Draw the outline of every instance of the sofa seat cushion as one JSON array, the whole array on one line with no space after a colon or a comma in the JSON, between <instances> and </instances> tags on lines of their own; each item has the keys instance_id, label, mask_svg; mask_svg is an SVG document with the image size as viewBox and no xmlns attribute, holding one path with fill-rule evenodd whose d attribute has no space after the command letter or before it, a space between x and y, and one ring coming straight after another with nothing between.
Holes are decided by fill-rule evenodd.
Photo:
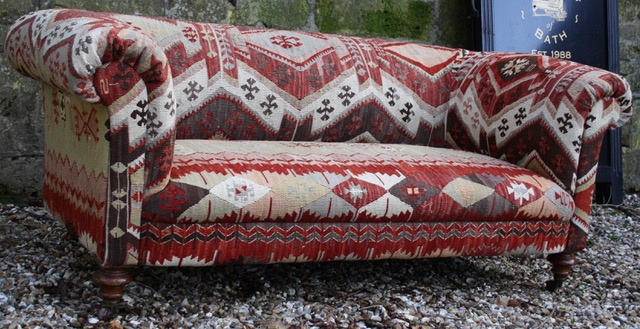
<instances>
[{"instance_id":1,"label":"sofa seat cushion","mask_svg":"<svg viewBox=\"0 0 640 329\"><path fill-rule=\"evenodd\" d=\"M201 223L300 222L311 223L334 222L449 222L548 221L569 220L574 210L573 197L555 183L534 172L491 157L462 151L414 145L300 142L191 140L177 140L171 172L171 180L163 190L143 200L143 220L166 223Z\"/></svg>"}]
</instances>

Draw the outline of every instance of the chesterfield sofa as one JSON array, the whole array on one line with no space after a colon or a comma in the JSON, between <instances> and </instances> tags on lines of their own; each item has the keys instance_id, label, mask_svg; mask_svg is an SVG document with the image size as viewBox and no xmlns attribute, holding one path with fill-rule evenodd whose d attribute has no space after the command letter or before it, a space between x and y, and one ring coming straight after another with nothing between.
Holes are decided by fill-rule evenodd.
<instances>
[{"instance_id":1,"label":"chesterfield sofa","mask_svg":"<svg viewBox=\"0 0 640 329\"><path fill-rule=\"evenodd\" d=\"M605 131L627 122L631 115L631 91L623 78L609 72L564 60L529 54L483 53L397 41L221 25L65 9L37 11L18 19L9 31L4 48L10 64L24 74L42 82L45 128L44 201L52 215L61 220L100 265L93 278L106 301L120 300L131 277L129 270L136 266L205 266L237 264L510 255L541 255L551 260L554 279L547 286L556 289L570 274L576 252L586 247L598 156Z\"/></svg>"}]
</instances>

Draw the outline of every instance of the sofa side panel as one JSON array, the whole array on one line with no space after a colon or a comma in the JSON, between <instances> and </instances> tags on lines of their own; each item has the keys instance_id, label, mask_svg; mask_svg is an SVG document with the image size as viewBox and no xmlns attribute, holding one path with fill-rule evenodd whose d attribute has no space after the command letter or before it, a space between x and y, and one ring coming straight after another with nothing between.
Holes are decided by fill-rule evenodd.
<instances>
[{"instance_id":1,"label":"sofa side panel","mask_svg":"<svg viewBox=\"0 0 640 329\"><path fill-rule=\"evenodd\" d=\"M586 247L590 224L590 219L591 207L595 186L598 162L603 141L606 131L605 127L586 124L582 140L581 151L578 164L576 185L574 197L575 205L575 210L571 220L571 225L568 236L566 251L573 252L581 250ZM609 108L617 106L616 100L609 98L598 101L593 107L592 112L596 115L603 112L612 111Z\"/></svg>"},{"instance_id":2,"label":"sofa side panel","mask_svg":"<svg viewBox=\"0 0 640 329\"><path fill-rule=\"evenodd\" d=\"M43 196L45 204L52 215L63 222L71 233L79 238L80 243L91 253L102 259L105 252L105 224L108 205L109 143L105 136L108 132L108 111L103 105L86 103L75 96L43 84L45 145L45 174Z\"/></svg>"},{"instance_id":3,"label":"sofa side panel","mask_svg":"<svg viewBox=\"0 0 640 329\"><path fill-rule=\"evenodd\" d=\"M141 207L144 193L145 171L152 170L145 164L145 125L139 125L141 115L132 115L136 110L140 114L144 109L137 105L148 104L145 84L140 78L130 80L131 87L118 89L113 84L109 92L114 101L108 105L90 103L43 83L45 116L45 178L44 195L45 203L53 216L61 220L89 251L97 255L100 262L106 266L124 266L137 264ZM111 71L105 68L98 76L105 79ZM127 66L125 73L131 74L132 69Z\"/></svg>"}]
</instances>

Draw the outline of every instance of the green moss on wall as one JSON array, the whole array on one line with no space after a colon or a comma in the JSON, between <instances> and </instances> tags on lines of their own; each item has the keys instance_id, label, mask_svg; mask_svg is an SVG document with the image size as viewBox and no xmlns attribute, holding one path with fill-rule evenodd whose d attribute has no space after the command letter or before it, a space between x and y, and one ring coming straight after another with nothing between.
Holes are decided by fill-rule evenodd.
<instances>
[{"instance_id":1,"label":"green moss on wall","mask_svg":"<svg viewBox=\"0 0 640 329\"><path fill-rule=\"evenodd\" d=\"M243 0L239 2L232 19L232 23L238 25L247 25L251 26L260 25L270 28L291 29L301 29L306 25L309 15L309 5L307 0Z\"/></svg>"},{"instance_id":2,"label":"green moss on wall","mask_svg":"<svg viewBox=\"0 0 640 329\"><path fill-rule=\"evenodd\" d=\"M437 37L437 44L445 46L465 48L469 45L467 25L470 22L466 19L469 15L469 2L465 0L448 0L439 2L439 14L435 23L439 30Z\"/></svg>"},{"instance_id":3,"label":"green moss on wall","mask_svg":"<svg viewBox=\"0 0 640 329\"><path fill-rule=\"evenodd\" d=\"M433 3L426 3L419 1L412 1L408 3L408 8L405 28L407 28L409 37L413 39L428 40L433 18Z\"/></svg>"},{"instance_id":4,"label":"green moss on wall","mask_svg":"<svg viewBox=\"0 0 640 329\"><path fill-rule=\"evenodd\" d=\"M621 22L640 19L640 1L636 0L619 0L619 18Z\"/></svg>"},{"instance_id":5,"label":"green moss on wall","mask_svg":"<svg viewBox=\"0 0 640 329\"><path fill-rule=\"evenodd\" d=\"M427 41L430 35L434 9L432 3L419 0L374 0L368 1L348 0L344 1L328 0L317 0L316 22L321 32L355 35L378 36L382 37L403 38Z\"/></svg>"},{"instance_id":6,"label":"green moss on wall","mask_svg":"<svg viewBox=\"0 0 640 329\"><path fill-rule=\"evenodd\" d=\"M331 33L335 33L342 28L340 21L341 17L335 17L331 19L332 10L335 5L335 1L331 0L318 0L316 3L316 22L320 31L325 32Z\"/></svg>"},{"instance_id":7,"label":"green moss on wall","mask_svg":"<svg viewBox=\"0 0 640 329\"><path fill-rule=\"evenodd\" d=\"M26 13L35 9L31 2L29 1L4 0L0 0L0 24L11 24L15 20L25 13Z\"/></svg>"}]
</instances>

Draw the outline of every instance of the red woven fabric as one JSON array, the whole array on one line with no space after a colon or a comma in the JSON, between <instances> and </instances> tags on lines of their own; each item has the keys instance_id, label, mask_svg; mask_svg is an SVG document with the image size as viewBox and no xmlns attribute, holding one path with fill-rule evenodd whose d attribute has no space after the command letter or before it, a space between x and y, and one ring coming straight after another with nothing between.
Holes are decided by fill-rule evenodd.
<instances>
[{"instance_id":1,"label":"red woven fabric","mask_svg":"<svg viewBox=\"0 0 640 329\"><path fill-rule=\"evenodd\" d=\"M573 198L555 183L529 170L483 155L431 147L391 144L372 144L293 142L262 142L179 140L176 144L171 180L165 189L144 201L143 220L168 223L216 222L311 223L350 222L439 222L445 219L449 222L549 221L570 220L574 209Z\"/></svg>"},{"instance_id":2,"label":"red woven fabric","mask_svg":"<svg viewBox=\"0 0 640 329\"><path fill-rule=\"evenodd\" d=\"M200 167L204 176L216 166L210 163L184 164L176 139L215 139L268 141L365 142L447 147L500 159L527 170L525 176L533 178L535 173L558 185L544 191L562 190L561 205L575 204L566 240L544 232L534 238L553 242L551 247L530 249L539 252L584 249L599 149L606 129L623 124L631 115L631 92L625 80L612 73L563 60L523 54L478 53L399 41L347 37L317 33L270 30L63 9L34 12L21 18L10 28L4 48L11 66L53 88L45 87L45 109L48 130L45 198L51 210L81 236L83 243L107 265L137 264L143 252L155 264L186 258L187 243L203 244L199 252L223 245L213 240L172 240L173 252L147 231L159 226L189 230L177 223L196 221L209 228L235 217L245 224L295 222L285 214L279 220L265 215L180 218L211 195L221 198L225 189L214 185L204 188L180 173ZM301 215L304 206L293 203L289 211L311 222L326 221L344 226L349 219L363 225L374 218L400 224L399 217L418 224L417 215L425 203L413 202L396 191L410 186L377 185L357 175L402 175L417 193L426 184L435 188L441 220L497 222L503 212L515 216L509 219L543 226L562 217L547 216L550 204L537 208L545 211L523 218L523 207L489 210L452 196L445 187L456 181L451 175L438 184L436 175L421 166L430 179L405 171L402 153L396 151L393 168L374 165L337 167L308 165L306 170L344 175L344 185L324 186L357 213L391 195L412 208L401 216L348 215L340 220ZM509 174L490 172L461 172L459 178L476 183L473 196L488 187L506 201L476 201L506 207L520 201L499 193L495 182ZM449 240L453 245L472 243L464 248L455 247L457 254L493 254L481 248L473 230L462 240ZM241 167L270 175L273 165L232 164L228 169ZM375 246L385 255L401 250L401 243L390 248ZM534 198L527 184L510 189ZM352 250L362 258L372 258L359 246ZM367 190L367 194L352 200L350 192ZM423 257L432 252L417 252L417 243L409 253ZM230 170L225 175L256 182ZM335 250L323 260L346 256ZM429 211L422 211L423 220L436 220ZM249 259L249 247L242 249L242 259ZM328 253L329 243L313 250ZM231 205L215 210L226 215ZM251 205L229 203L240 210ZM513 252L511 242L500 252ZM522 176L507 178L518 185ZM268 186L269 193L279 193L275 186ZM525 236L522 246L534 243ZM256 258L266 262L266 253ZM287 168L294 172L305 166ZM142 220L143 214L155 223Z\"/></svg>"},{"instance_id":3,"label":"red woven fabric","mask_svg":"<svg viewBox=\"0 0 640 329\"><path fill-rule=\"evenodd\" d=\"M332 223L312 224L308 223L244 224L172 224L145 223L142 228L139 263L158 266L202 266L220 264L299 262L349 260L406 259L432 257L515 255L542 254L559 252L564 248L569 225L568 221L534 222L509 221L485 223L468 222L404 223Z\"/></svg>"}]
</instances>

